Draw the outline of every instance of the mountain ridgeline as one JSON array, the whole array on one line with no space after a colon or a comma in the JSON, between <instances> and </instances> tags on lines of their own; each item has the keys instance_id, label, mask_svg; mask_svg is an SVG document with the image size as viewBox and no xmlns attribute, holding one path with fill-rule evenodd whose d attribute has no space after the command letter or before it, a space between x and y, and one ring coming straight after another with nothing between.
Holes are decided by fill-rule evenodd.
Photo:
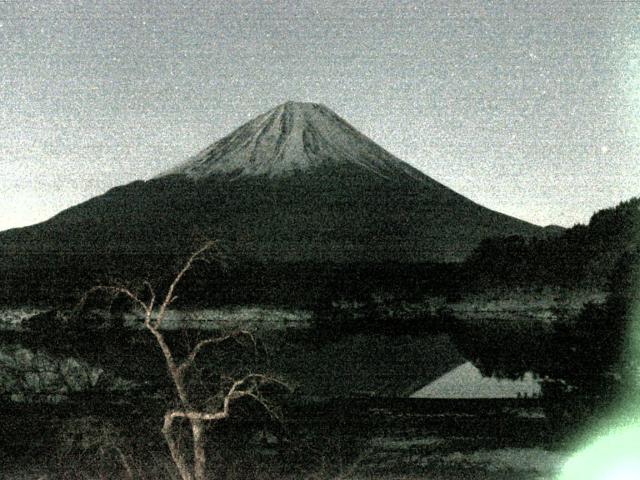
<instances>
[{"instance_id":1,"label":"mountain ridgeline","mask_svg":"<svg viewBox=\"0 0 640 480\"><path fill-rule=\"evenodd\" d=\"M62 212L42 224L0 233L1 272L9 295L40 296L53 289L67 289L83 282L93 283L98 279L149 277L154 269L160 271L193 249L195 238L216 238L228 254L227 264L250 277L258 289L283 275L294 275L289 265L296 265L302 276L332 278L337 270L350 270L356 279L373 268L382 277L392 277L388 268L405 275L399 265L417 265L463 261L484 239L516 235L523 238L547 235L545 229L480 206L434 180L388 153L323 105L287 102L253 119L182 164L147 181L138 181L116 188Z\"/></svg>"}]
</instances>

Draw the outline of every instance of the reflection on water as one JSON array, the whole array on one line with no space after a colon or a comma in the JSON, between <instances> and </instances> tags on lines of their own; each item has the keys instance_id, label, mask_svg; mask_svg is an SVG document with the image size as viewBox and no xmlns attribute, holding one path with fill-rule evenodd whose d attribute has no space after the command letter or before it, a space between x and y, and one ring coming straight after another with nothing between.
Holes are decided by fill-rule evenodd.
<instances>
[{"instance_id":1,"label":"reflection on water","mask_svg":"<svg viewBox=\"0 0 640 480\"><path fill-rule=\"evenodd\" d=\"M470 362L466 362L443 375L411 395L412 398L505 398L538 397L541 392L540 382L531 372L527 372L521 379L515 380L485 376Z\"/></svg>"}]
</instances>

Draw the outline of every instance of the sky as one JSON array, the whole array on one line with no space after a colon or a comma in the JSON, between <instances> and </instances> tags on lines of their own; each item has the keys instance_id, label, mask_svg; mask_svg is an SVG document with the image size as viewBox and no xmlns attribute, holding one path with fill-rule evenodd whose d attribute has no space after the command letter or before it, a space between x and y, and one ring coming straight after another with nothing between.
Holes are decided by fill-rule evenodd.
<instances>
[{"instance_id":1,"label":"sky","mask_svg":"<svg viewBox=\"0 0 640 480\"><path fill-rule=\"evenodd\" d=\"M640 194L640 2L599 0L437 1L167 1L0 0L0 230L41 222L60 211L118 185L152 177L186 159L250 119L287 100L323 103L393 154L461 194L492 209L542 225L586 223L593 212Z\"/></svg>"}]
</instances>

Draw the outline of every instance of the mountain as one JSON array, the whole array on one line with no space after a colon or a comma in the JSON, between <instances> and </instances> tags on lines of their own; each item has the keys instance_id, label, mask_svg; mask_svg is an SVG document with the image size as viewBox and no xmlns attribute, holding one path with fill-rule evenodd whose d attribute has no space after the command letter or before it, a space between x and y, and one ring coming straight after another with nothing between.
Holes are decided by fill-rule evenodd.
<instances>
[{"instance_id":1,"label":"mountain","mask_svg":"<svg viewBox=\"0 0 640 480\"><path fill-rule=\"evenodd\" d=\"M210 146L183 164L161 175L183 174L194 179L201 179L221 174L235 176L265 176L272 178L303 172L309 172L323 166L333 169L345 168L360 174L370 174L386 180L408 177L419 182L434 182L423 174L398 159L363 135L329 109L319 104L287 102L245 124L226 137Z\"/></svg>"},{"instance_id":2,"label":"mountain","mask_svg":"<svg viewBox=\"0 0 640 480\"><path fill-rule=\"evenodd\" d=\"M483 207L460 195L398 159L366 137L325 106L316 104L287 102L255 118L178 166L147 181L138 181L112 189L104 194L73 207L38 225L0 233L0 250L6 270L20 257L61 258L71 261L80 257L125 255L132 256L180 254L192 249L194 233L220 240L234 257L269 263L310 262L339 264L379 262L407 263L462 260L486 237L510 235L545 235L542 228Z\"/></svg>"}]
</instances>

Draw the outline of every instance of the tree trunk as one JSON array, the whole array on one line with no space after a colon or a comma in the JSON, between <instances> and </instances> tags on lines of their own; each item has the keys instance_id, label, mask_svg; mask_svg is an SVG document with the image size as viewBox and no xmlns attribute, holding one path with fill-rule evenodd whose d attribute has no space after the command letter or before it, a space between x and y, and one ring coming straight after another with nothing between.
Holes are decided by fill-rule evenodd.
<instances>
[{"instance_id":1,"label":"tree trunk","mask_svg":"<svg viewBox=\"0 0 640 480\"><path fill-rule=\"evenodd\" d=\"M171 454L172 459L178 470L182 480L195 480L191 472L188 464L185 458L175 440L172 429L173 418L168 413L165 417L164 423L162 431Z\"/></svg>"},{"instance_id":2,"label":"tree trunk","mask_svg":"<svg viewBox=\"0 0 640 480\"><path fill-rule=\"evenodd\" d=\"M193 437L194 459L194 468L195 480L205 480L206 464L205 442L204 431L204 421L192 418L191 423Z\"/></svg>"}]
</instances>

